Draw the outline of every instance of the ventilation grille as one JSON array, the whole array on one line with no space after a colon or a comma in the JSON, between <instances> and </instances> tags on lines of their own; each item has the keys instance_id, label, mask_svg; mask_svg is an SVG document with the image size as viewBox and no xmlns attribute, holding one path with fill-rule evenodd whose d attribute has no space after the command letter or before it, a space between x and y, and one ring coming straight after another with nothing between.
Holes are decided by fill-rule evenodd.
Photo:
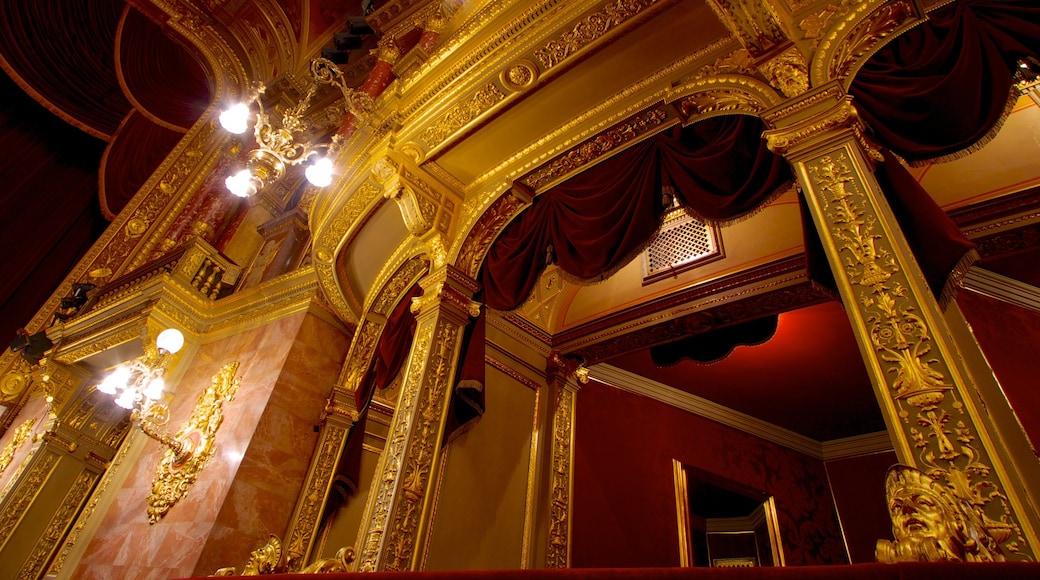
<instances>
[{"instance_id":1,"label":"ventilation grille","mask_svg":"<svg viewBox=\"0 0 1040 580\"><path fill-rule=\"evenodd\" d=\"M683 209L677 207L669 210L659 231L643 253L643 283L648 284L662 278L672 276L696 266L723 257L717 229L688 215Z\"/></svg>"}]
</instances>

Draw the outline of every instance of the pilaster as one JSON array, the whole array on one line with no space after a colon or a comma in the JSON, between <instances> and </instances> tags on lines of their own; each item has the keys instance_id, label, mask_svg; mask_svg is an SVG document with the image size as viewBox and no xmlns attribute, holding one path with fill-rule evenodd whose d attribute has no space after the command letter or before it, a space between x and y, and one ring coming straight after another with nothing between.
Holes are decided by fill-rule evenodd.
<instances>
[{"instance_id":1,"label":"pilaster","mask_svg":"<svg viewBox=\"0 0 1040 580\"><path fill-rule=\"evenodd\" d=\"M353 392L337 385L333 387L321 417L321 428L313 457L294 509L285 538L290 566L309 562L314 546L314 541L319 528L323 509L328 500L335 474L352 431L359 421L359 412L355 405Z\"/></svg>"},{"instance_id":2,"label":"pilaster","mask_svg":"<svg viewBox=\"0 0 1040 580\"><path fill-rule=\"evenodd\" d=\"M1037 548L1037 518L1013 468L996 444L999 439L984 417L985 408L937 304L872 172L881 155L866 139L850 98L834 83L764 114L773 128L764 135L772 149L788 158L803 190L900 461L939 481L980 520L982 529L997 542L1010 561L1034 559Z\"/></svg>"},{"instance_id":3,"label":"pilaster","mask_svg":"<svg viewBox=\"0 0 1040 580\"><path fill-rule=\"evenodd\" d=\"M565 357L553 350L548 357L546 381L549 391L549 412L546 416L548 432L544 441L549 468L543 480L547 486L548 492L541 510L544 514L543 520L547 531L545 549L544 568L566 568L570 566L571 530L571 512L573 491L574 424L576 395L581 386L588 381L588 371L575 359Z\"/></svg>"},{"instance_id":4,"label":"pilaster","mask_svg":"<svg viewBox=\"0 0 1040 580\"><path fill-rule=\"evenodd\" d=\"M417 325L386 447L376 472L359 539L358 571L388 570L396 571L417 569L421 560L417 551L423 546L433 504L433 484L437 479L434 472L439 464L449 399L456 374L463 330L470 319L479 313L479 305L470 299L478 288L475 282L449 264L436 269L420 282L424 294L413 301L412 310L417 316Z\"/></svg>"}]
</instances>

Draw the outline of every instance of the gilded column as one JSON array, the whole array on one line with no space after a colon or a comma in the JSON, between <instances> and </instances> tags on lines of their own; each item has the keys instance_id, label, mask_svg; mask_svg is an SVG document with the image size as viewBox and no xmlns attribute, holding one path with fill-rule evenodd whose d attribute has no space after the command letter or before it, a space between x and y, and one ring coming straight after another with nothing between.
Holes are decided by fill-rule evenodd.
<instances>
[{"instance_id":1,"label":"gilded column","mask_svg":"<svg viewBox=\"0 0 1040 580\"><path fill-rule=\"evenodd\" d=\"M577 360L564 357L554 350L549 356L547 368L547 383L550 394L549 432L546 439L549 468L546 476L549 492L543 508L546 515L547 537L544 567L549 568L566 568L570 566L571 508L572 503L575 400L578 389L588 380L588 372Z\"/></svg>"},{"instance_id":2,"label":"gilded column","mask_svg":"<svg viewBox=\"0 0 1040 580\"><path fill-rule=\"evenodd\" d=\"M321 523L320 519L330 493L335 474L352 430L359 420L359 413L355 406L353 392L338 386L334 386L322 415L321 428L313 456L285 537L290 568L294 569L309 562L313 548L315 536Z\"/></svg>"},{"instance_id":3,"label":"gilded column","mask_svg":"<svg viewBox=\"0 0 1040 580\"><path fill-rule=\"evenodd\" d=\"M764 114L773 129L765 133L771 149L789 159L803 190L872 382L899 460L928 476L917 483L939 482L955 499L954 522L945 521L948 531L970 519L989 537L977 538L977 543L996 543L1009 560L1032 560L1037 549L1037 518L1013 469L1000 450L997 437L987 426L977 389L963 364L940 310L874 177L872 168L881 156L864 137L851 101L835 82ZM985 548L964 545L963 559L984 559ZM897 515L893 513L894 529L899 537ZM890 490L890 510L896 503Z\"/></svg>"},{"instance_id":4,"label":"gilded column","mask_svg":"<svg viewBox=\"0 0 1040 580\"><path fill-rule=\"evenodd\" d=\"M431 491L442 448L442 441L450 396L456 373L463 331L470 318L479 314L479 305L470 299L478 288L475 282L450 265L441 265L420 282L424 294L413 302L412 309L417 315L417 325L386 447L376 472L359 539L358 571L388 570L399 571L416 569L421 559L416 551L423 545L433 504Z\"/></svg>"}]
</instances>

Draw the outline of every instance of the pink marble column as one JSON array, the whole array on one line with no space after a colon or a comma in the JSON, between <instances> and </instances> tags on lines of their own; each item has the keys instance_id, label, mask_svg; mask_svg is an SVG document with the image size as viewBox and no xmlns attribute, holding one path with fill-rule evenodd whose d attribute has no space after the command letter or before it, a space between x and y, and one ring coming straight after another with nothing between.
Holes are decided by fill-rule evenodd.
<instances>
[{"instance_id":1,"label":"pink marble column","mask_svg":"<svg viewBox=\"0 0 1040 580\"><path fill-rule=\"evenodd\" d=\"M378 52L378 60L360 89L362 93L373 99L377 98L389 85L395 78L393 67L401 56L401 52L397 45L394 37L390 36L380 41ZM351 137L356 130L357 118L355 114L348 112L342 123L339 133L346 138Z\"/></svg>"}]
</instances>

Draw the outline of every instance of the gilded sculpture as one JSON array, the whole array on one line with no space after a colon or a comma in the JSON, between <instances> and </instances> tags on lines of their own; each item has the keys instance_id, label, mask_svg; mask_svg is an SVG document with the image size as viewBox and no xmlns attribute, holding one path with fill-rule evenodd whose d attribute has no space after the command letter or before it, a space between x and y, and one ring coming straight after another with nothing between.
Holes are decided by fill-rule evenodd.
<instances>
[{"instance_id":1,"label":"gilded sculpture","mask_svg":"<svg viewBox=\"0 0 1040 580\"><path fill-rule=\"evenodd\" d=\"M962 497L952 488L947 487L918 469L903 464L891 467L886 478L886 497L892 523L894 541L878 540L876 550L877 561L888 563L915 561L953 561L976 562L1004 561L1005 557L999 543L1008 536L1006 527L997 522L989 522L984 513L977 509L971 497Z\"/></svg>"}]
</instances>

